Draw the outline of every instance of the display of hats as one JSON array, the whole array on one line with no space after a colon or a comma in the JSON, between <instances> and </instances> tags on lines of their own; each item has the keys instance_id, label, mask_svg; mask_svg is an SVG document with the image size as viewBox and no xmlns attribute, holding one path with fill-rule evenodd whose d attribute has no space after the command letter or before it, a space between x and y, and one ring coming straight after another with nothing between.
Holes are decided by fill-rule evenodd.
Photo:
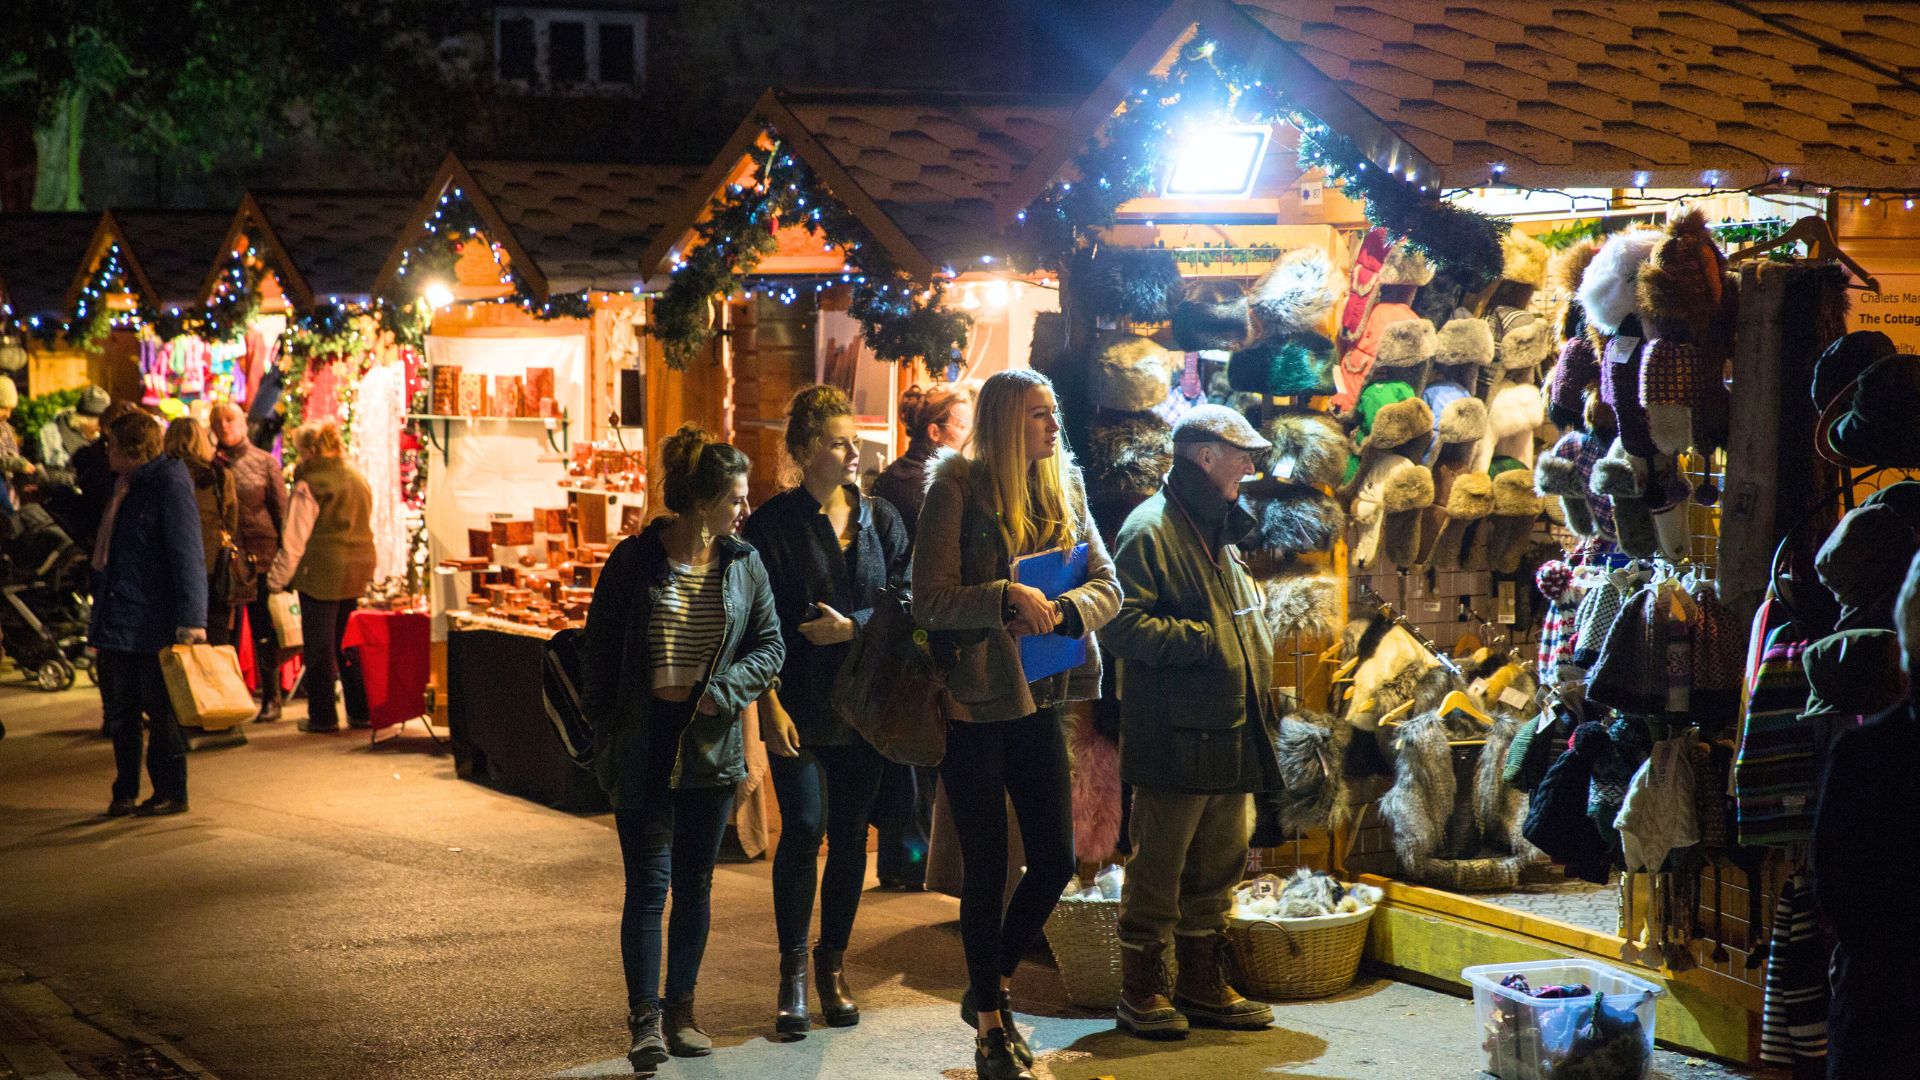
<instances>
[{"instance_id":1,"label":"display of hats","mask_svg":"<svg viewBox=\"0 0 1920 1080\"><path fill-rule=\"evenodd\" d=\"M1264 433L1273 446L1268 456L1270 473L1277 479L1291 483L1330 487L1344 482L1353 454L1352 443L1336 421L1324 413L1307 410L1289 410L1276 413L1268 419Z\"/></svg>"},{"instance_id":2,"label":"display of hats","mask_svg":"<svg viewBox=\"0 0 1920 1080\"><path fill-rule=\"evenodd\" d=\"M1330 551L1346 523L1346 515L1332 497L1315 488L1297 484L1282 484L1258 498L1249 500L1257 525L1253 545L1263 550L1295 554Z\"/></svg>"},{"instance_id":3,"label":"display of hats","mask_svg":"<svg viewBox=\"0 0 1920 1080\"><path fill-rule=\"evenodd\" d=\"M1857 508L1845 515L1824 542L1814 560L1819 579L1842 607L1837 629L1892 627L1892 606L1915 554L1920 548L1920 537L1893 508L1884 504Z\"/></svg>"},{"instance_id":4,"label":"display of hats","mask_svg":"<svg viewBox=\"0 0 1920 1080\"><path fill-rule=\"evenodd\" d=\"M1184 351L1222 350L1229 351L1243 348L1253 337L1247 297L1240 284L1226 279L1206 278L1187 283L1184 298L1173 313L1172 332L1177 347Z\"/></svg>"},{"instance_id":5,"label":"display of hats","mask_svg":"<svg viewBox=\"0 0 1920 1080\"><path fill-rule=\"evenodd\" d=\"M1437 333L1433 356L1434 365L1444 368L1468 366L1483 367L1493 363L1496 353L1493 327L1484 319L1473 317L1457 317L1447 320Z\"/></svg>"},{"instance_id":6,"label":"display of hats","mask_svg":"<svg viewBox=\"0 0 1920 1080\"><path fill-rule=\"evenodd\" d=\"M1884 466L1920 468L1920 425L1914 422L1920 415L1920 355L1894 354L1876 361L1857 378L1849 405L1835 418L1824 443L1848 467Z\"/></svg>"},{"instance_id":7,"label":"display of hats","mask_svg":"<svg viewBox=\"0 0 1920 1080\"><path fill-rule=\"evenodd\" d=\"M1424 318L1410 318L1388 324L1382 329L1374 354L1374 365L1369 378L1375 381L1399 381L1408 383L1417 389L1425 385L1427 367L1435 355L1437 335L1432 324Z\"/></svg>"},{"instance_id":8,"label":"display of hats","mask_svg":"<svg viewBox=\"0 0 1920 1080\"><path fill-rule=\"evenodd\" d=\"M1898 634L1887 628L1845 630L1809 644L1800 661L1811 691L1801 715L1876 716L1901 704L1907 697L1907 684L1901 673L1903 656Z\"/></svg>"},{"instance_id":9,"label":"display of hats","mask_svg":"<svg viewBox=\"0 0 1920 1080\"><path fill-rule=\"evenodd\" d=\"M1138 323L1163 323L1171 320L1184 295L1185 285L1173 253L1160 249L1103 245L1097 249L1084 249L1076 258L1069 280L1073 283L1075 301L1097 318L1121 320Z\"/></svg>"},{"instance_id":10,"label":"display of hats","mask_svg":"<svg viewBox=\"0 0 1920 1080\"><path fill-rule=\"evenodd\" d=\"M1102 350L1097 360L1093 376L1096 404L1101 408L1124 412L1145 412L1161 404L1166 400L1177 357L1150 339L1126 333Z\"/></svg>"},{"instance_id":11,"label":"display of hats","mask_svg":"<svg viewBox=\"0 0 1920 1080\"><path fill-rule=\"evenodd\" d=\"M1837 398L1847 394L1861 374L1879 360L1899 352L1894 342L1881 331L1853 331L1831 342L1816 361L1811 384L1811 394L1816 408L1824 409Z\"/></svg>"},{"instance_id":12,"label":"display of hats","mask_svg":"<svg viewBox=\"0 0 1920 1080\"><path fill-rule=\"evenodd\" d=\"M1321 334L1308 332L1263 339L1230 354L1227 370L1229 384L1235 392L1283 396L1315 396L1331 393L1334 388L1332 369L1335 362L1335 347L1333 341Z\"/></svg>"}]
</instances>

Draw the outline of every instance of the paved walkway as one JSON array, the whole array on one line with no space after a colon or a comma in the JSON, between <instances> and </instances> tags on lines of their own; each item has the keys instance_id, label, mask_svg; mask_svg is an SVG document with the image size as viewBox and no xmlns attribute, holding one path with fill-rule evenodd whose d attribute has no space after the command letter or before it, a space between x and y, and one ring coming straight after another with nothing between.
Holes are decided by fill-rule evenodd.
<instances>
[{"instance_id":1,"label":"paved walkway","mask_svg":"<svg viewBox=\"0 0 1920 1080\"><path fill-rule=\"evenodd\" d=\"M192 813L164 820L103 820L111 769L109 745L95 736L98 702L82 689L52 696L21 688L5 675L0 700L9 733L0 743L0 958L183 1050L223 1080L479 1078L624 1075L623 988L615 944L622 876L609 818L565 815L454 778L450 757L417 734L374 750L356 736L301 736L290 721L251 729L252 744L191 758ZM775 959L767 864L723 865L716 875L714 931L701 986L701 1015L722 1048L710 1060L668 1063L662 1077L970 1077L970 1040L955 1014L962 969L955 902L939 895L869 892L848 961L864 1010L861 1026L786 1044L769 1042ZM1143 1044L1113 1033L1111 1020L1069 1008L1056 972L1033 962L1017 978L1014 997L1044 1056L1040 1075L1058 1080L1271 1077L1417 1080L1479 1077L1471 1004L1402 984L1370 979L1337 1000L1279 1007L1276 1028L1254 1035L1200 1034L1182 1045ZM1657 1076L1686 1080L1739 1075L1663 1053Z\"/></svg>"}]
</instances>

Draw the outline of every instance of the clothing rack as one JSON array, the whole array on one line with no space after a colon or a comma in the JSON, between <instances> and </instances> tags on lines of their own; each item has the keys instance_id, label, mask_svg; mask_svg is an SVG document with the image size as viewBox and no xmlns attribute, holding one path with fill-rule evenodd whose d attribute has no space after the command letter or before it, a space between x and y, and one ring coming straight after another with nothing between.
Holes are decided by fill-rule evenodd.
<instances>
[{"instance_id":1,"label":"clothing rack","mask_svg":"<svg viewBox=\"0 0 1920 1080\"><path fill-rule=\"evenodd\" d=\"M1434 643L1405 617L1399 610L1378 595L1369 585L1362 583L1360 587L1361 601L1374 609L1376 617L1385 619L1406 631L1419 645L1430 653L1444 668L1458 678L1462 675L1461 669L1449 654Z\"/></svg>"}]
</instances>

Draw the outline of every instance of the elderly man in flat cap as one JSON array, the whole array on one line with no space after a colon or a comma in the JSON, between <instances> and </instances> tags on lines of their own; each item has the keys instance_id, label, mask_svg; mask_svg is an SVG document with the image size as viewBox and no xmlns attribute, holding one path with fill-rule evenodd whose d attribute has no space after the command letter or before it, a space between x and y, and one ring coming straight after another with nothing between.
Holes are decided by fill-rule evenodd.
<instances>
[{"instance_id":1,"label":"elderly man in flat cap","mask_svg":"<svg viewBox=\"0 0 1920 1080\"><path fill-rule=\"evenodd\" d=\"M1274 724L1267 702L1274 650L1257 589L1236 545L1253 531L1256 519L1239 501L1240 484L1270 445L1236 410L1207 404L1187 412L1174 431L1175 460L1160 492L1132 511L1119 532L1113 559L1124 596L1120 612L1102 633L1102 643L1121 660L1122 776L1135 789L1130 828L1133 848L1118 919L1124 981L1117 1026L1143 1038L1180 1038L1190 1025L1255 1030L1273 1022L1270 1008L1243 998L1227 983L1225 927L1233 890L1243 875L1253 820L1253 793L1279 789ZM1169 986L1164 954L1170 936L1174 945L1178 982Z\"/></svg>"}]
</instances>

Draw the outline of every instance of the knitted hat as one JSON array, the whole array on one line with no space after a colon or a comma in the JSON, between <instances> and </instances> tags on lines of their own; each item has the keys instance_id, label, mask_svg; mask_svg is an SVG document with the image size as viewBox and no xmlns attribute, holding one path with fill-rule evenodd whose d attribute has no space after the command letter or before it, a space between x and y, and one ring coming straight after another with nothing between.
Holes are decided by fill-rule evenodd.
<instances>
[{"instance_id":1,"label":"knitted hat","mask_svg":"<svg viewBox=\"0 0 1920 1080\"><path fill-rule=\"evenodd\" d=\"M1232 350L1244 347L1252 338L1252 328L1246 295L1238 283L1218 278L1206 278L1189 283L1184 298L1173 313L1172 330L1177 347L1183 351Z\"/></svg>"},{"instance_id":2,"label":"knitted hat","mask_svg":"<svg viewBox=\"0 0 1920 1080\"><path fill-rule=\"evenodd\" d=\"M1644 352L1640 374L1640 400L1645 409L1651 441L1661 453L1680 453L1693 444L1693 409L1707 403L1709 389L1701 383L1709 365L1698 346L1668 339L1659 339L1650 343ZM1718 373L1716 369L1712 374L1717 382Z\"/></svg>"},{"instance_id":3,"label":"knitted hat","mask_svg":"<svg viewBox=\"0 0 1920 1080\"><path fill-rule=\"evenodd\" d=\"M1276 478L1293 483L1320 486L1333 486L1342 482L1353 453L1352 444L1334 419L1317 411L1297 410L1277 413L1269 419L1264 434L1273 445L1269 458L1271 471Z\"/></svg>"},{"instance_id":4,"label":"knitted hat","mask_svg":"<svg viewBox=\"0 0 1920 1080\"><path fill-rule=\"evenodd\" d=\"M1262 340L1289 334L1320 334L1336 299L1336 287L1332 268L1325 252L1316 246L1287 251L1253 286L1248 295L1248 304L1258 338Z\"/></svg>"},{"instance_id":5,"label":"knitted hat","mask_svg":"<svg viewBox=\"0 0 1920 1080\"><path fill-rule=\"evenodd\" d=\"M1093 374L1097 404L1101 408L1124 412L1144 412L1166 402L1177 357L1149 339L1129 334L1101 351Z\"/></svg>"},{"instance_id":6,"label":"knitted hat","mask_svg":"<svg viewBox=\"0 0 1920 1080\"><path fill-rule=\"evenodd\" d=\"M1689 554L1691 532L1689 507L1690 485L1678 475L1670 473L1654 482L1654 491L1645 497L1653 521L1659 552L1671 562L1679 562Z\"/></svg>"},{"instance_id":7,"label":"knitted hat","mask_svg":"<svg viewBox=\"0 0 1920 1080\"><path fill-rule=\"evenodd\" d=\"M1661 451L1652 438L1649 417L1640 397L1640 374L1647 343L1641 338L1637 316L1628 316L1621 334L1608 339L1601 364L1601 398L1614 412L1620 438L1631 453L1650 459Z\"/></svg>"},{"instance_id":8,"label":"knitted hat","mask_svg":"<svg viewBox=\"0 0 1920 1080\"><path fill-rule=\"evenodd\" d=\"M1597 386L1600 376L1598 358L1589 339L1584 334L1566 340L1549 378L1549 419L1563 430L1584 428L1584 394L1589 387Z\"/></svg>"},{"instance_id":9,"label":"knitted hat","mask_svg":"<svg viewBox=\"0 0 1920 1080\"><path fill-rule=\"evenodd\" d=\"M1495 344L1492 326L1484 319L1472 317L1455 317L1447 321L1437 333L1433 360L1436 365L1444 367L1467 366L1483 367L1491 364L1495 357Z\"/></svg>"},{"instance_id":10,"label":"knitted hat","mask_svg":"<svg viewBox=\"0 0 1920 1080\"><path fill-rule=\"evenodd\" d=\"M1382 491L1381 554L1386 561L1402 569L1417 565L1421 541L1423 511L1432 505L1435 495L1432 472L1425 467L1408 461L1405 465L1394 469L1386 477Z\"/></svg>"}]
</instances>

